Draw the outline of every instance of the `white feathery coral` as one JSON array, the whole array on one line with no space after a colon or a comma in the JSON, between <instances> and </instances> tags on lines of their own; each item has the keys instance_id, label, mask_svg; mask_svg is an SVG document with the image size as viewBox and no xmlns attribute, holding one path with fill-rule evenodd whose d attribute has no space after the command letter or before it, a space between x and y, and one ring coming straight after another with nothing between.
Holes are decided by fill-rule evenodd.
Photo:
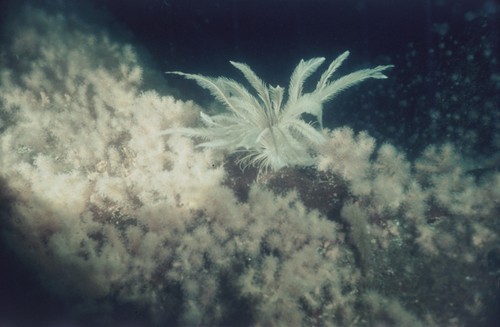
<instances>
[{"instance_id":1,"label":"white feathery coral","mask_svg":"<svg viewBox=\"0 0 500 327\"><path fill-rule=\"evenodd\" d=\"M265 170L269 168L277 170L285 166L296 165L313 165L318 146L326 141L321 131L323 103L330 100L340 92L369 78L381 79L388 78L382 72L393 65L388 65L359 70L332 81L331 77L350 53L346 51L334 60L320 78L315 89L309 93L303 93L303 86L306 79L315 72L325 59L321 57L305 61L301 60L291 76L286 103L284 99L284 88L268 86L245 63L229 62L241 72L257 93L257 98L242 85L231 79L220 77L215 78L180 72L169 72L195 81L202 87L210 91L213 96L227 108L229 112L210 116L201 112L201 118L205 126L201 128L182 128L165 130L162 134L180 133L192 137L198 137L208 140L198 145L202 147L219 148L231 151L242 151L246 153L238 160L243 167L253 165ZM303 120L302 114L310 114L316 117L319 127Z\"/></svg>"}]
</instances>

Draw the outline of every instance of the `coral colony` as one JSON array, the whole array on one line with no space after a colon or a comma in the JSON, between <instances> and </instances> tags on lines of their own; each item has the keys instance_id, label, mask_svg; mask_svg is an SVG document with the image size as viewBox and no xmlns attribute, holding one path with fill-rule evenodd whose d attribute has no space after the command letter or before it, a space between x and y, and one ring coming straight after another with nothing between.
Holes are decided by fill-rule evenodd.
<instances>
[{"instance_id":1,"label":"coral colony","mask_svg":"<svg viewBox=\"0 0 500 327\"><path fill-rule=\"evenodd\" d=\"M499 278L484 259L500 254L498 221L500 174L492 169L471 176L466 161L452 144L430 145L417 160L409 161L402 152L389 143L379 144L366 132L343 127L332 130L322 125L323 104L341 91L364 80L385 78L386 65L360 70L332 80L332 75L349 54L343 52L325 71L310 92L303 84L325 59L302 60L293 73L287 90L266 85L246 64L230 63L242 72L256 94L230 79L174 72L197 82L225 106L226 111L212 115L195 104L144 88L143 76L154 74L129 45L115 41L105 32L74 19L31 8L15 18L10 42L2 47L4 65L0 69L0 172L3 203L2 215L2 238L38 275L40 282L54 293L78 303L73 314L89 321L97 317L113 319L114 306L125 305L145 315L152 323L184 326L233 325L237 321L256 326L366 326L375 325L420 326L463 325L466 318L473 322L487 310L489 282ZM238 178L250 172L230 168L234 160L269 176L266 180L248 179L237 188ZM278 191L271 182L278 177L285 186ZM303 121L302 113L312 114L314 122Z\"/></svg>"}]
</instances>

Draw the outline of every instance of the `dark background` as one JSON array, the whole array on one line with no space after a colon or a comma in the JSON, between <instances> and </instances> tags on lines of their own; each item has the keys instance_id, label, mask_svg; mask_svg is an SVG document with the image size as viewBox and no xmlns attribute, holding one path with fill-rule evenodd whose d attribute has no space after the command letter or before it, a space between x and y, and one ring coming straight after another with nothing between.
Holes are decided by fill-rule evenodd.
<instances>
[{"instance_id":1,"label":"dark background","mask_svg":"<svg viewBox=\"0 0 500 327\"><path fill-rule=\"evenodd\" d=\"M198 1L188 0L111 1L95 1L101 12L109 12L114 22L125 25L137 44L144 47L159 71L181 71L216 76L228 76L243 82L242 76L229 65L229 60L240 61L249 64L257 74L269 84L287 86L291 72L301 59L324 56L329 62L345 50L351 50L351 56L339 72L346 73L358 69L384 64L394 64L395 68L388 72L389 79L382 81L368 81L345 92L325 106L324 119L326 127L351 126L355 131L366 130L381 142L390 142L400 147L412 158L417 157L427 145L449 141L473 155L491 153L499 141L495 131L499 126L498 108L500 104L499 55L500 6L498 2L487 0L255 0ZM201 103L211 101L210 96L191 81L167 75L165 85L181 89L180 98L194 99ZM474 140L469 139L471 128L477 134ZM313 86L317 76L312 76L309 86Z\"/></svg>"},{"instance_id":2,"label":"dark background","mask_svg":"<svg viewBox=\"0 0 500 327\"><path fill-rule=\"evenodd\" d=\"M115 38L130 42L143 54L148 66L161 74L161 80L145 79L146 88L154 88L162 94L173 93L184 100L193 99L204 106L212 100L207 91L200 89L194 82L162 73L166 71L180 71L215 76L228 76L244 83L242 76L229 64L229 60L245 62L267 83L286 87L291 73L300 59L322 56L329 62L345 50L351 50L351 56L340 69L339 76L357 69L392 63L396 67L388 72L389 80L369 80L344 92L325 106L323 119L327 128L349 125L356 131L366 130L380 142L391 142L405 151L409 158L416 158L428 144L453 142L463 151L475 156L497 151L500 143L499 129L500 83L499 54L500 4L493 0L209 0L46 0L27 3L42 3L45 8L79 16L86 22L112 32ZM18 6L18 1L1 0L5 7ZM311 76L309 86L313 86L318 76Z\"/></svg>"}]
</instances>

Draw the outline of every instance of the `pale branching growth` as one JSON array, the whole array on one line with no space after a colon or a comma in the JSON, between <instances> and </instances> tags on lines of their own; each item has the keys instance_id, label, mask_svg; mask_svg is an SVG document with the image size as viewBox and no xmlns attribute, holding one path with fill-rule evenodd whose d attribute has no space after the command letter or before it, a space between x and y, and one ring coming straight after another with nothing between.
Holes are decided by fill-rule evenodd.
<instances>
[{"instance_id":1,"label":"pale branching growth","mask_svg":"<svg viewBox=\"0 0 500 327\"><path fill-rule=\"evenodd\" d=\"M323 171L330 170L338 174L347 181L357 180L366 178L370 164L370 159L375 147L375 139L369 136L366 132L362 132L355 136L353 130L347 127L342 127L329 132L326 136L327 141L321 146L318 158L317 168Z\"/></svg>"},{"instance_id":2,"label":"pale branching growth","mask_svg":"<svg viewBox=\"0 0 500 327\"><path fill-rule=\"evenodd\" d=\"M247 202L240 203L232 190L222 184L226 173L217 154L209 149L196 150L192 140L178 134L163 139L157 136L162 130L192 125L199 112L195 106L149 91L142 91L139 60L130 47L79 29L76 21L68 28L66 19L57 19L37 10L31 10L19 20L16 30L24 45L15 42L7 53L19 61L20 67L0 70L0 118L8 117L0 135L0 178L6 191L15 199L9 215L0 217L9 227L4 236L16 253L32 266L52 291L84 297L90 303L123 302L150 309L153 317L177 319L180 325L219 325L234 303L221 296L221 280L229 274L236 289L231 296L237 300L242 293L253 303L256 324L273 325L289 319L294 326L314 317L319 309L326 315L317 319L319 324L327 320L349 321L353 317L336 315L344 306L353 305L355 297L341 293L344 284L353 289L355 270L350 264L350 252L340 249L335 223L326 219L318 212L307 209L294 191L280 197L256 185L251 188ZM262 102L270 100L278 110L282 91L263 88ZM183 309L169 314L169 302ZM240 66L243 72L258 85L251 72ZM310 309L306 310L301 306L301 298L306 298ZM179 292L169 292L170 285L179 285ZM328 286L328 297L318 290ZM31 24L42 26L39 30L28 28ZM29 49L31 55L23 57L24 49ZM206 116L207 122L219 120ZM344 259L342 264L333 259Z\"/></svg>"},{"instance_id":3,"label":"pale branching growth","mask_svg":"<svg viewBox=\"0 0 500 327\"><path fill-rule=\"evenodd\" d=\"M390 144L383 144L378 150L374 161L369 158L374 155L375 145L375 140L369 136L366 132L362 132L355 136L351 128L344 127L331 131L327 136L327 141L320 149L317 168L321 170L329 170L339 175L349 183L352 193L359 197L370 198L373 210L380 212L385 210L396 211L403 202L410 178L410 166L403 154L399 152Z\"/></svg>"},{"instance_id":4,"label":"pale branching growth","mask_svg":"<svg viewBox=\"0 0 500 327\"><path fill-rule=\"evenodd\" d=\"M122 300L130 300L155 305L155 290L147 285L156 269L158 257L166 257L170 251L161 247L162 241L183 228L182 220L205 203L203 195L218 185L224 174L209 151L195 151L191 139L175 137L165 142L157 136L160 131L171 126L188 124L199 113L192 104L177 101L171 97L162 97L152 91L140 92L142 70L134 50L129 46L110 41L104 33L91 34L76 21L69 22L62 16L52 16L38 10L29 9L17 20L13 44L5 54L13 57L16 63L11 69L3 68L0 73L0 116L8 121L0 135L0 176L4 187L17 201L7 221L13 225L6 237L15 250L50 282L52 289L86 295L90 300L114 293Z\"/></svg>"},{"instance_id":5,"label":"pale branching growth","mask_svg":"<svg viewBox=\"0 0 500 327\"><path fill-rule=\"evenodd\" d=\"M286 102L283 88L268 86L244 63L230 62L235 67L241 71L255 92L256 96L234 80L222 77L215 78L179 72L169 72L195 81L202 87L210 91L213 96L226 107L229 112L210 116L201 112L201 118L205 128L186 128L167 130L164 134L180 133L192 137L199 137L208 141L198 144L202 147L219 148L231 151L242 151L243 155L240 159L242 166L253 165L265 170L269 168L277 170L285 166L302 165L313 165L318 146L326 141L321 133L323 104L330 100L342 91L369 78L382 79L386 77L383 73L390 65L356 71L332 81L332 76L349 54L347 50L331 63L327 70L322 74L313 92L304 92L303 87L305 80L317 70L326 58L314 58L306 61L301 60L291 76ZM315 116L319 126L306 122L301 117L306 113Z\"/></svg>"},{"instance_id":6,"label":"pale branching growth","mask_svg":"<svg viewBox=\"0 0 500 327\"><path fill-rule=\"evenodd\" d=\"M148 325L214 326L239 324L257 326L326 326L387 325L420 326L415 312L426 312L425 325L463 324L455 311L432 323L443 311L418 283L425 280L447 281L437 287L459 285L459 301L474 299L466 304L451 301L447 308L465 311L479 303L487 303L486 279L497 281L497 264L489 273L481 262L489 255L498 256L498 213L500 194L500 174L491 168L471 173L460 154L450 145L429 147L414 165L395 147L387 143L379 145L367 134L344 127L331 131L321 130L322 105L341 91L368 78L382 79L387 65L358 71L332 81L332 77L349 53L341 54L321 75L314 91L304 92L304 81L323 63L323 57L300 62L293 73L288 90L267 85L245 64L231 62L242 73L255 92L229 79L179 73L209 90L228 111L214 116L201 113L204 128L193 128L201 111L196 105L143 89L142 78L150 73L131 46L113 41L100 29L95 29L74 18L29 9L10 24L12 33L0 50L5 67L0 67L0 178L3 200L0 212L2 239L37 274L49 290L72 298L78 306L91 308L88 315L108 322L102 311L117 312L116 304L151 313ZM289 165L315 165L316 170L284 169L280 194L261 183L247 181L223 166L222 150L242 151L242 165L257 165L259 169L276 169ZM425 292L418 302L397 299L404 284L406 294ZM303 113L316 116L318 127L303 121ZM448 264L456 262L467 268L454 274ZM191 137L206 139L198 147ZM463 271L474 277L464 283Z\"/></svg>"},{"instance_id":7,"label":"pale branching growth","mask_svg":"<svg viewBox=\"0 0 500 327\"><path fill-rule=\"evenodd\" d=\"M499 192L497 188L500 173L492 171L487 174L487 178L482 178L478 180L472 173L468 173L467 168L470 164L465 163L456 148L451 143L446 143L439 147L434 145L427 147L422 156L415 162L416 175L423 185L427 186L430 196L435 200L438 205L445 207L453 213L457 215L486 215L494 211L498 204L498 196Z\"/></svg>"}]
</instances>

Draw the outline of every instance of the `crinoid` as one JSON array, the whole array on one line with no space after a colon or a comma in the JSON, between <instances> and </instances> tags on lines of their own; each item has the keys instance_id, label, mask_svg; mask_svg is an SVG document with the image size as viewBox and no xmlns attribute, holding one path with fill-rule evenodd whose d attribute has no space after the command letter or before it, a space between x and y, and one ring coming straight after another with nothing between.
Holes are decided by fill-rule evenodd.
<instances>
[{"instance_id":1,"label":"crinoid","mask_svg":"<svg viewBox=\"0 0 500 327\"><path fill-rule=\"evenodd\" d=\"M260 171L270 169L277 170L285 166L296 165L313 165L317 146L326 141L322 133L322 119L323 103L330 100L340 92L369 78L381 79L388 78L382 72L393 65L388 65L359 70L334 80L330 80L333 74L350 53L346 51L334 60L320 78L314 90L308 93L303 92L304 81L324 62L325 58L314 58L306 61L301 60L291 76L287 97L284 88L268 86L245 63L229 62L241 72L255 91L255 95L234 80L223 77L216 78L178 72L169 72L195 81L202 87L210 91L213 96L227 108L228 112L210 116L202 112L201 118L205 126L198 128L180 128L163 131L163 134L180 133L190 137L197 137L207 140L197 146L204 147L225 149L232 152L243 152L239 160L240 165L244 167L250 165L258 167ZM317 120L317 127L303 119L303 113L315 116Z\"/></svg>"}]
</instances>

